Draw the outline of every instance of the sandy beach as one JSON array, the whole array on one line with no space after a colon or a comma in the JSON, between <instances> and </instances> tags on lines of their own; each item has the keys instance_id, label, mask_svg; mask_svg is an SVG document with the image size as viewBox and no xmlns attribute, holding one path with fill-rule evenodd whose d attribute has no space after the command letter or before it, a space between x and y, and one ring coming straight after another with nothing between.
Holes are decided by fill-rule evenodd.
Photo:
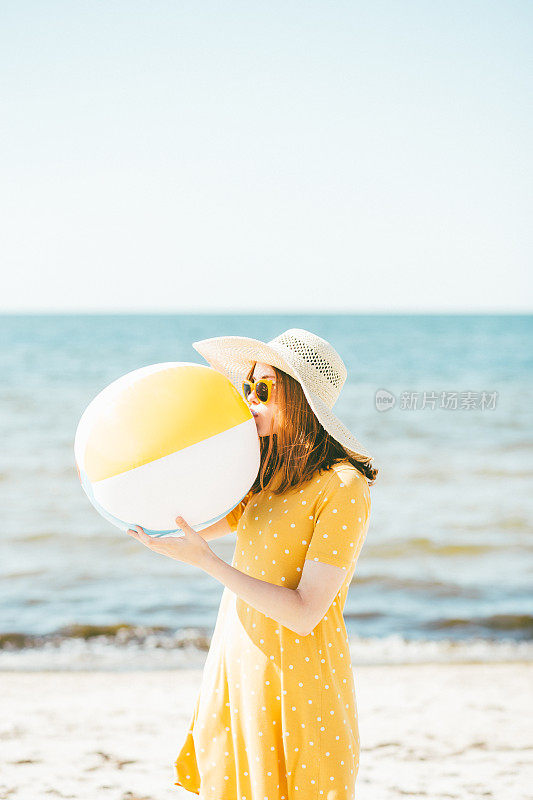
<instances>
[{"instance_id":1,"label":"sandy beach","mask_svg":"<svg viewBox=\"0 0 533 800\"><path fill-rule=\"evenodd\" d=\"M0 799L33 800L44 797L122 800L183 800L197 796L175 786L173 764L184 736L202 676L202 669L117 672L1 672L2 689ZM533 704L531 691L533 667L530 663L502 663L498 664L421 664L374 666L359 666L354 669L361 741L361 759L357 785L357 800L386 800L406 797L515 800L533 799Z\"/></svg>"}]
</instances>

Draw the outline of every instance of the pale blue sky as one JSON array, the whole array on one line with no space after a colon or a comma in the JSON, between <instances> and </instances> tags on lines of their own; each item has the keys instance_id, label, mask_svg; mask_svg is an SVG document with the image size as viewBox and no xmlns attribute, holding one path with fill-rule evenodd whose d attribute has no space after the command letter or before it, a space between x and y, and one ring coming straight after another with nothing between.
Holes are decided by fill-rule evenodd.
<instances>
[{"instance_id":1,"label":"pale blue sky","mask_svg":"<svg viewBox=\"0 0 533 800\"><path fill-rule=\"evenodd\" d=\"M3 119L1 139L2 309L28 311L520 311L531 309L532 197L532 103L533 3L510 0L408 0L243 2L111 0L104 2L2 0L0 7L0 57Z\"/></svg>"}]
</instances>

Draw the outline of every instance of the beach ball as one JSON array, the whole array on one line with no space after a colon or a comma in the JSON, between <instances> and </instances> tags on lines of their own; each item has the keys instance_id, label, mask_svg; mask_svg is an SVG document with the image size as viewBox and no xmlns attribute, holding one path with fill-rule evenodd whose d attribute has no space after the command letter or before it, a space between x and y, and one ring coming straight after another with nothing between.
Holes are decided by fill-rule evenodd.
<instances>
[{"instance_id":1,"label":"beach ball","mask_svg":"<svg viewBox=\"0 0 533 800\"><path fill-rule=\"evenodd\" d=\"M211 367L189 362L167 362L147 366L130 372L111 383L94 398L83 413L75 434L74 455L81 484L91 503L104 518L124 531L139 524L152 536L182 535L175 519L180 515L198 532L225 517L248 493L257 475L260 464L260 443L254 418L244 398L227 377Z\"/></svg>"}]
</instances>

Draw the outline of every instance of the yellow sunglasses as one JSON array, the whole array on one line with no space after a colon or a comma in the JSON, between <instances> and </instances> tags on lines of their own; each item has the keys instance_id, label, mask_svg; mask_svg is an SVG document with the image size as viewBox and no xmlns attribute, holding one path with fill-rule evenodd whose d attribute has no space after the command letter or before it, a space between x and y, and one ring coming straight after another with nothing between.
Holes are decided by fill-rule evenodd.
<instances>
[{"instance_id":1,"label":"yellow sunglasses","mask_svg":"<svg viewBox=\"0 0 533 800\"><path fill-rule=\"evenodd\" d=\"M268 403L272 396L272 390L275 383L272 379L261 379L258 381L244 380L242 384L242 392L246 400L250 394L255 388L256 395L259 401L264 404Z\"/></svg>"}]
</instances>

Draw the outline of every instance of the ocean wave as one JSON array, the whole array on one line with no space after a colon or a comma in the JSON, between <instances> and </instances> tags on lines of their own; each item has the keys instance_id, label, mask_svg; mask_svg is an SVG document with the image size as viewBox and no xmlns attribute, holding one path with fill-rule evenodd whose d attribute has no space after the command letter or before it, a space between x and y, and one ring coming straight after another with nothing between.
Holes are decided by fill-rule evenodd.
<instances>
[{"instance_id":1,"label":"ocean wave","mask_svg":"<svg viewBox=\"0 0 533 800\"><path fill-rule=\"evenodd\" d=\"M366 585L372 589L399 592L408 591L412 598L412 592L427 597L471 598L475 599L483 597L484 591L482 586L470 586L449 581L444 582L434 578L429 579L413 578L406 576L399 576L391 574L379 574L372 573L362 576L355 576L353 582L359 585ZM350 616L345 610L344 617Z\"/></svg>"},{"instance_id":2,"label":"ocean wave","mask_svg":"<svg viewBox=\"0 0 533 800\"><path fill-rule=\"evenodd\" d=\"M493 544L485 542L479 542L441 543L427 537L412 537L396 541L386 541L378 543L368 542L366 553L375 558L395 558L419 554L437 556L476 556L493 552L531 552L532 548L530 544L514 543L502 540ZM523 521L515 519L499 522L499 528L507 530L530 530L530 525ZM486 525L468 526L462 525L461 529L478 530L486 529Z\"/></svg>"},{"instance_id":3,"label":"ocean wave","mask_svg":"<svg viewBox=\"0 0 533 800\"><path fill-rule=\"evenodd\" d=\"M71 624L63 627L52 633L40 634L31 634L20 632L10 632L0 633L0 651L5 651L59 647L65 642L73 640L82 640L87 641L96 639L120 648L132 644L150 647L179 648L191 645L199 650L207 650L209 646L209 639L204 632L197 629L185 628L175 632L165 626L150 626L134 625L126 623L118 623L111 625Z\"/></svg>"},{"instance_id":4,"label":"ocean wave","mask_svg":"<svg viewBox=\"0 0 533 800\"><path fill-rule=\"evenodd\" d=\"M210 637L198 628L182 629L176 632L139 626L73 626L70 636L54 634L24 638L24 634L3 634L3 647L0 651L0 671L108 670L119 671L166 669L202 669L210 644ZM349 636L349 646L353 665L385 665L389 664L533 662L533 642L476 638L460 641L448 639L433 640L409 639L395 634L383 637L361 637L353 635Z\"/></svg>"},{"instance_id":5,"label":"ocean wave","mask_svg":"<svg viewBox=\"0 0 533 800\"><path fill-rule=\"evenodd\" d=\"M424 623L423 628L430 630L444 630L452 628L456 631L460 630L463 634L481 633L485 631L501 634L503 632L514 635L525 640L533 640L533 616L526 614L494 614L494 615L451 618L440 618Z\"/></svg>"}]
</instances>

